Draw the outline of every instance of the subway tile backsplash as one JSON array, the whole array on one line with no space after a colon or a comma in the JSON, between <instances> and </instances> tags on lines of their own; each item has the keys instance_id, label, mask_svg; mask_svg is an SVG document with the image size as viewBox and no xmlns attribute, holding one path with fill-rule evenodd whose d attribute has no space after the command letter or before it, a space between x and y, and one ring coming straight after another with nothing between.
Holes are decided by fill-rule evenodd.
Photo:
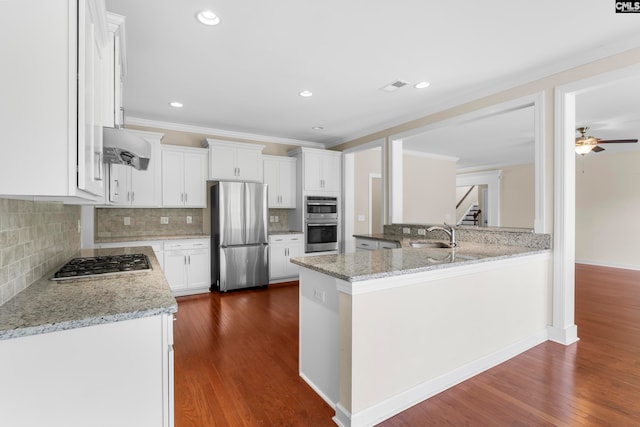
<instances>
[{"instance_id":1,"label":"subway tile backsplash","mask_svg":"<svg viewBox=\"0 0 640 427\"><path fill-rule=\"evenodd\" d=\"M47 202L35 202L0 198L0 305L8 301L20 292L64 262L80 249L80 233L77 225L80 220L80 207Z\"/></svg>"},{"instance_id":2,"label":"subway tile backsplash","mask_svg":"<svg viewBox=\"0 0 640 427\"><path fill-rule=\"evenodd\" d=\"M194 208L151 208L147 209L139 208L95 208L95 235L96 241L103 239L120 238L124 240L131 238L165 236L195 235L203 233L203 215L204 209ZM188 217L192 219L188 224ZM162 223L164 218L166 223Z\"/></svg>"}]
</instances>

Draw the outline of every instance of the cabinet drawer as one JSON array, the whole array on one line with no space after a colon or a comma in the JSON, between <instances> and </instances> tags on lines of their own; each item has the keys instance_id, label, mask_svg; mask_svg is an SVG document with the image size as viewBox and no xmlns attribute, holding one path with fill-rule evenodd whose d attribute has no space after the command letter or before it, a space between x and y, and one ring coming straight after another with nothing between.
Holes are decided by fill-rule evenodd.
<instances>
[{"instance_id":1,"label":"cabinet drawer","mask_svg":"<svg viewBox=\"0 0 640 427\"><path fill-rule=\"evenodd\" d=\"M164 251L177 250L203 249L210 248L210 239L186 239L187 240L164 241Z\"/></svg>"},{"instance_id":2,"label":"cabinet drawer","mask_svg":"<svg viewBox=\"0 0 640 427\"><path fill-rule=\"evenodd\" d=\"M271 244L282 243L299 242L303 242L304 238L304 234L288 234L284 235L270 235L269 238L269 243Z\"/></svg>"},{"instance_id":3,"label":"cabinet drawer","mask_svg":"<svg viewBox=\"0 0 640 427\"><path fill-rule=\"evenodd\" d=\"M374 240L364 239L356 239L356 248L358 249L371 250L377 250L378 248L378 242Z\"/></svg>"},{"instance_id":4,"label":"cabinet drawer","mask_svg":"<svg viewBox=\"0 0 640 427\"><path fill-rule=\"evenodd\" d=\"M398 248L400 247L398 243L394 242L383 241L379 241L378 244L378 248L381 249L393 249Z\"/></svg>"}]
</instances>

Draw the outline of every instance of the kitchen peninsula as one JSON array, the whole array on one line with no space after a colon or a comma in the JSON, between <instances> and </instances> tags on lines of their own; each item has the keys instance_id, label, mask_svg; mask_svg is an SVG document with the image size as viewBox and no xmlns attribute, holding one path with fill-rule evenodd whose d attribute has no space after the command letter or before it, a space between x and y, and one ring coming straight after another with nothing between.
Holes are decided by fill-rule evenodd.
<instances>
[{"instance_id":1,"label":"kitchen peninsula","mask_svg":"<svg viewBox=\"0 0 640 427\"><path fill-rule=\"evenodd\" d=\"M548 326L551 322L551 256L549 236L514 230L462 230L457 248L413 248L405 243L419 237L388 233L395 226L385 226L385 235L376 237L403 243L400 248L322 256L297 258L292 261L300 266L300 375L337 411L334 420L340 426L371 426L401 411L546 340Z\"/></svg>"}]
</instances>

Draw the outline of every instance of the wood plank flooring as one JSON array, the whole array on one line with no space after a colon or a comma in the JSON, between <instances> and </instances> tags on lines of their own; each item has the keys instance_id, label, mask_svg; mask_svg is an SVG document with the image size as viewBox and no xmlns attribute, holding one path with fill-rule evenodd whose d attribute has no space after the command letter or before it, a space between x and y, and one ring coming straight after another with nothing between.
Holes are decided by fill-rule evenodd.
<instances>
[{"instance_id":1,"label":"wood plank flooring","mask_svg":"<svg viewBox=\"0 0 640 427\"><path fill-rule=\"evenodd\" d=\"M580 341L570 346L546 342L500 365L456 386L381 423L385 427L462 426L640 426L640 272L583 265L576 265L576 320ZM298 377L298 290L296 281L289 284L220 295L216 293L179 298L178 318L175 324L175 397L176 427L251 426L333 426L333 410Z\"/></svg>"}]
</instances>

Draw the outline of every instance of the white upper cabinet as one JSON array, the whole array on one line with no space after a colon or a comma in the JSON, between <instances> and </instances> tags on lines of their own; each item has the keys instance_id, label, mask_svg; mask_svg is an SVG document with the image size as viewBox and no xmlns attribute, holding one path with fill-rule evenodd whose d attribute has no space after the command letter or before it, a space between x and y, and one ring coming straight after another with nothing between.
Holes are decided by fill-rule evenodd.
<instances>
[{"instance_id":1,"label":"white upper cabinet","mask_svg":"<svg viewBox=\"0 0 640 427\"><path fill-rule=\"evenodd\" d=\"M296 167L297 159L288 157L263 155L263 182L268 185L268 208L296 208L296 193L297 189L296 180Z\"/></svg>"},{"instance_id":2,"label":"white upper cabinet","mask_svg":"<svg viewBox=\"0 0 640 427\"><path fill-rule=\"evenodd\" d=\"M109 183L109 202L117 206L146 207L159 207L161 204L161 160L160 145L163 134L159 133L147 132L131 130L126 130L143 138L150 143L152 148L150 161L147 170L138 170L127 165L115 164L110 164Z\"/></svg>"},{"instance_id":3,"label":"white upper cabinet","mask_svg":"<svg viewBox=\"0 0 640 427\"><path fill-rule=\"evenodd\" d=\"M301 166L303 182L303 191L313 193L340 193L341 161L341 153L335 151L306 148L301 148L290 152L290 155L297 158L301 161Z\"/></svg>"},{"instance_id":4,"label":"white upper cabinet","mask_svg":"<svg viewBox=\"0 0 640 427\"><path fill-rule=\"evenodd\" d=\"M263 145L227 142L207 138L204 145L208 145L210 158L209 163L210 167L209 176L209 180L238 181L245 181L262 182L262 155Z\"/></svg>"},{"instance_id":5,"label":"white upper cabinet","mask_svg":"<svg viewBox=\"0 0 640 427\"><path fill-rule=\"evenodd\" d=\"M104 80L106 97L104 105L104 126L109 127L118 127L123 126L122 95L123 80L126 73L125 38L125 17L111 13L107 13L108 29L108 54L105 62L106 68L106 77Z\"/></svg>"},{"instance_id":6,"label":"white upper cabinet","mask_svg":"<svg viewBox=\"0 0 640 427\"><path fill-rule=\"evenodd\" d=\"M161 147L162 155L162 207L187 207L202 208L206 207L206 186L208 166L208 153L206 149L175 146L164 145Z\"/></svg>"},{"instance_id":7,"label":"white upper cabinet","mask_svg":"<svg viewBox=\"0 0 640 427\"><path fill-rule=\"evenodd\" d=\"M0 2L0 37L7 43L0 43L0 56L7 65L0 80L2 130L4 143L0 160L0 195L31 196L38 198L60 198L70 201L95 201L103 199L105 190L104 167L102 163L102 130L104 115L105 62L108 57L108 37L105 5L103 0L36 0Z\"/></svg>"}]
</instances>

